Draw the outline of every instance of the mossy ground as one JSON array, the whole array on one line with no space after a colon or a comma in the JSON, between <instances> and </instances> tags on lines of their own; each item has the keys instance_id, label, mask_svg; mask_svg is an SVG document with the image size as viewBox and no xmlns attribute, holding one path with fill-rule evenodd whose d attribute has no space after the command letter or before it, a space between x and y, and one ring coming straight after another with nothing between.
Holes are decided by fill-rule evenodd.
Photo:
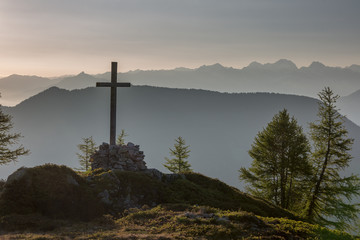
<instances>
[{"instance_id":1,"label":"mossy ground","mask_svg":"<svg viewBox=\"0 0 360 240\"><path fill-rule=\"evenodd\" d=\"M172 203L205 205L225 210L240 210L254 213L261 216L272 217L285 217L293 219L299 219L295 214L278 207L271 203L244 193L233 187L229 186L217 179L213 179L198 173L186 173L181 177L175 178L170 181L160 181L151 177L144 173L139 172L113 171L106 171L96 170L83 176L92 176L95 193L99 193L105 189L118 194L113 197L121 198L130 194L132 196L145 196L139 201L139 206L146 205L153 206L153 203L161 204L162 203ZM116 175L116 181L113 180Z\"/></svg>"},{"instance_id":2,"label":"mossy ground","mask_svg":"<svg viewBox=\"0 0 360 240\"><path fill-rule=\"evenodd\" d=\"M46 165L25 170L25 175L0 186L0 239L346 239L356 239L346 233L334 231L304 222L294 214L278 207L268 202L243 193L236 189L216 179L212 179L200 174L190 173L174 178L170 181L153 178L146 174L137 172L108 171L98 170L91 172L79 174L64 166ZM106 189L112 198L122 202L123 196L130 196L140 207L129 209L110 209L111 205L102 204L98 195ZM156 202L157 207L150 208Z\"/></svg>"},{"instance_id":3,"label":"mossy ground","mask_svg":"<svg viewBox=\"0 0 360 240\"><path fill-rule=\"evenodd\" d=\"M185 179L179 179L169 184L170 195L168 195L167 202L172 203L182 203L203 205L217 208L225 210L240 210L254 213L261 216L271 217L286 217L294 219L300 219L292 213L276 206L271 203L244 193L233 187L229 186L217 179L213 179L198 173L185 173Z\"/></svg>"},{"instance_id":4,"label":"mossy ground","mask_svg":"<svg viewBox=\"0 0 360 240\"><path fill-rule=\"evenodd\" d=\"M109 215L105 215L90 222L74 222L58 221L53 223L56 227L53 229L43 230L39 229L34 225L22 231L7 233L0 236L4 239L76 239L80 240L91 239L184 239L277 239L298 239L351 240L355 238L345 233L331 230L315 225L298 221L281 218L276 218L260 217L248 212L240 211L225 211L213 208L197 206L167 204L169 205L160 205L151 209L131 209L125 212L124 216L116 219ZM54 221L49 219L49 226Z\"/></svg>"}]
</instances>

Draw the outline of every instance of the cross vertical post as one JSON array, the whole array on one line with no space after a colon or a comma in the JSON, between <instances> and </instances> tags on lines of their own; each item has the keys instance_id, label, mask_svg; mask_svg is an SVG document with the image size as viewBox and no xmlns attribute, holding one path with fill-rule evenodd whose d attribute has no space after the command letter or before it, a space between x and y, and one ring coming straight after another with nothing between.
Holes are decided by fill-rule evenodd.
<instances>
[{"instance_id":1,"label":"cross vertical post","mask_svg":"<svg viewBox=\"0 0 360 240\"><path fill-rule=\"evenodd\" d=\"M116 112L117 92L117 87L115 86L111 86L111 96L110 103L111 107L110 112L110 145L115 145L116 131ZM112 85L116 85L117 81L117 62L112 62L111 67L111 83Z\"/></svg>"},{"instance_id":2,"label":"cross vertical post","mask_svg":"<svg viewBox=\"0 0 360 240\"><path fill-rule=\"evenodd\" d=\"M129 87L132 85L129 83L118 83L117 80L117 62L112 62L111 67L111 82L98 82L96 83L96 87L110 87L111 89L110 104L110 145L114 145L117 143L115 142L116 136L116 113L117 93L117 87Z\"/></svg>"}]
</instances>

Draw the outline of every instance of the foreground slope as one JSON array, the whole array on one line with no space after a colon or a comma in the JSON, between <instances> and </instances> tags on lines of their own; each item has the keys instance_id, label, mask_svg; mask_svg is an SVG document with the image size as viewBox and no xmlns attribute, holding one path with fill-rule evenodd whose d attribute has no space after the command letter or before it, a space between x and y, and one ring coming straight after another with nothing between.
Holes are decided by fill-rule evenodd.
<instances>
[{"instance_id":1,"label":"foreground slope","mask_svg":"<svg viewBox=\"0 0 360 240\"><path fill-rule=\"evenodd\" d=\"M19 214L40 214L47 217L65 219L73 219L88 220L104 213L109 213L115 216L121 215L123 211L134 207L139 208L145 205L153 207L163 203L202 205L228 210L236 210L241 209L261 216L297 218L292 214L268 202L243 193L237 189L229 186L218 180L194 173L190 173L182 175L164 174L156 170L149 170L141 172L132 172L116 170L110 171L96 170L84 176L80 176L70 169L64 166L47 164L31 168L20 168L11 175L1 190L0 203L0 215Z\"/></svg>"},{"instance_id":2,"label":"foreground slope","mask_svg":"<svg viewBox=\"0 0 360 240\"><path fill-rule=\"evenodd\" d=\"M70 239L80 240L95 239L117 240L134 239L161 240L184 239L188 240L201 239L217 239L221 240L232 239L249 239L247 240L271 239L275 240L294 239L339 240L354 240L358 238L343 232L328 229L315 225L299 221L290 220L282 218L274 218L260 217L253 214L242 211L236 211L230 212L217 209L203 207L189 206L183 209L173 208L173 206L164 205L156 207L152 209L134 209L126 214L122 217L116 218L106 215L87 223L44 219L23 219L22 223L31 223L33 228L26 228L22 231L12 232L3 232L2 236L6 239Z\"/></svg>"},{"instance_id":3,"label":"foreground slope","mask_svg":"<svg viewBox=\"0 0 360 240\"><path fill-rule=\"evenodd\" d=\"M8 239L84 239L354 239L350 235L303 222L293 214L273 205L268 202L243 193L217 180L195 173L180 175L164 175L160 178L147 172L102 171L97 170L87 174L78 175L66 166L45 165L32 168L20 169L10 176L5 185L1 187L0 202L0 225L2 236ZM104 195L105 190L109 195Z\"/></svg>"}]
</instances>

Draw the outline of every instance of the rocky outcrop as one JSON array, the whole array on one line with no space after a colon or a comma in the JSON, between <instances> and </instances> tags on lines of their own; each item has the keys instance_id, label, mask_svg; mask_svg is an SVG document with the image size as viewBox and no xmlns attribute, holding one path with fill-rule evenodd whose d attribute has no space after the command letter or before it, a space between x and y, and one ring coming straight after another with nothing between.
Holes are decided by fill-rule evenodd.
<instances>
[{"instance_id":1,"label":"rocky outcrop","mask_svg":"<svg viewBox=\"0 0 360 240\"><path fill-rule=\"evenodd\" d=\"M125 209L136 208L140 208L145 205L153 207L161 203L165 197L164 189L167 188L165 184L144 171L125 171L118 169L107 171L100 171L96 174L87 177L87 181L89 185L94 191L106 209L107 212L115 216L121 214Z\"/></svg>"},{"instance_id":2,"label":"rocky outcrop","mask_svg":"<svg viewBox=\"0 0 360 240\"><path fill-rule=\"evenodd\" d=\"M10 184L15 181L17 181L25 176L29 169L30 168L22 167L20 168L13 173L9 175L7 179L6 184Z\"/></svg>"},{"instance_id":3,"label":"rocky outcrop","mask_svg":"<svg viewBox=\"0 0 360 240\"><path fill-rule=\"evenodd\" d=\"M146 174L153 178L163 182L166 183L170 183L176 180L182 178L180 179L185 179L185 178L184 174L179 174L173 173L169 174L163 173L160 171L154 168L150 168L152 169L146 169L141 172L145 174Z\"/></svg>"},{"instance_id":4,"label":"rocky outcrop","mask_svg":"<svg viewBox=\"0 0 360 240\"><path fill-rule=\"evenodd\" d=\"M103 204L90 187L84 178L66 166L60 166L52 164L45 164L45 165L29 168L20 168L8 177L7 181L2 189L0 197L0 216L11 214L40 214L44 216L59 219L89 220L102 215L104 212Z\"/></svg>"},{"instance_id":5,"label":"rocky outcrop","mask_svg":"<svg viewBox=\"0 0 360 240\"><path fill-rule=\"evenodd\" d=\"M134 208L140 208L145 205L153 207L162 202L165 197L163 191L167 184L180 178L186 178L182 174L165 174L156 169L148 169L144 160L144 153L140 151L139 146L130 142L126 145L111 145L104 143L99 146L99 150L94 153L91 157L91 166L95 173L87 177L88 184L94 189L98 189L97 195L106 208L108 212L114 215L127 209Z\"/></svg>"},{"instance_id":6,"label":"rocky outcrop","mask_svg":"<svg viewBox=\"0 0 360 240\"><path fill-rule=\"evenodd\" d=\"M139 145L135 145L130 142L126 145L111 145L104 143L99 146L99 150L94 153L91 157L91 165L92 169L96 169L101 168L105 170L115 170L115 169L127 171L142 171L147 169L146 164L144 160L145 155L143 153L139 148Z\"/></svg>"}]
</instances>

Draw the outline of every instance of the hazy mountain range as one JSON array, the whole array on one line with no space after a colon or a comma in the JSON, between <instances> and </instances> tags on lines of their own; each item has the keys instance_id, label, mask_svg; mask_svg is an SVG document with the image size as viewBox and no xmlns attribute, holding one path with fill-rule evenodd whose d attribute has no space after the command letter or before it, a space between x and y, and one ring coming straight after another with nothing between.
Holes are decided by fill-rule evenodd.
<instances>
[{"instance_id":1,"label":"hazy mountain range","mask_svg":"<svg viewBox=\"0 0 360 240\"><path fill-rule=\"evenodd\" d=\"M328 67L318 62L314 62L308 67L304 67L298 68L292 61L282 59L274 63L262 64L255 62L242 69L237 69L225 67L219 64L215 64L210 66L203 66L196 69L178 68L171 70L159 70L147 71L137 70L119 74L118 81L128 81L135 85L144 85L174 88L197 89L202 89L223 92L268 92L292 94L314 97L326 86L330 86L334 92L344 97L340 101L341 113L344 114L357 124L360 125L360 114L357 107L360 103L360 94L353 93L360 89L360 65L354 65L345 68L335 67ZM25 76L13 75L0 79L0 92L2 96L0 103L5 106L13 106L30 97L52 86L70 90L95 86L96 82L101 81L109 81L110 77L110 72L94 75L90 75L83 72L75 76L67 76L51 79L34 76Z\"/></svg>"},{"instance_id":2,"label":"hazy mountain range","mask_svg":"<svg viewBox=\"0 0 360 240\"><path fill-rule=\"evenodd\" d=\"M357 91L347 96L340 98L339 104L340 112L345 115L354 122L358 125L360 126L360 90Z\"/></svg>"},{"instance_id":3,"label":"hazy mountain range","mask_svg":"<svg viewBox=\"0 0 360 240\"><path fill-rule=\"evenodd\" d=\"M0 79L0 92L1 96L0 100L0 104L6 106L11 106L16 104L44 90L52 86L58 82L47 78L32 76L12 75L7 77Z\"/></svg>"},{"instance_id":4,"label":"hazy mountain range","mask_svg":"<svg viewBox=\"0 0 360 240\"><path fill-rule=\"evenodd\" d=\"M298 68L294 63L288 60L283 59L273 63L261 64L253 61L249 66L239 69L231 68L216 64L208 66L202 66L196 69L178 68L171 70L151 70L147 71L137 70L119 74L119 81L128 81L135 85L144 85L177 88L189 88L209 90L223 92L270 92L292 94L316 97L317 93L326 86L333 88L335 92L342 96L346 96L360 89L360 67L358 64L343 68L337 67L329 67L317 62L313 62L310 66ZM110 77L110 72L91 76L83 72L76 76L64 77L53 79L41 78L33 76L25 76L13 75L0 79L0 91L3 96L0 100L0 104L5 105L14 105L43 90L51 86L55 86L69 90L89 87L94 86L97 81L109 81Z\"/></svg>"},{"instance_id":5,"label":"hazy mountain range","mask_svg":"<svg viewBox=\"0 0 360 240\"><path fill-rule=\"evenodd\" d=\"M129 88L118 89L118 132L124 128L129 136L124 140L133 142L140 145L140 149L144 151L148 167L154 167L166 172L162 165L164 161L164 157L169 156L169 147L173 146L175 137L181 136L185 139L191 150L189 161L195 171L217 178L237 187L241 186L238 180L238 169L243 166L248 167L252 161L247 153L257 133L263 129L276 113L284 108L288 109L290 114L295 116L307 132L308 123L316 119L318 101L309 97L280 94L260 93L237 93L231 94L200 90L172 89L155 87L136 86ZM67 165L73 167L78 167L78 160L76 156L77 144L81 143L81 138L93 136L97 144L108 142L109 122L109 89L101 88L90 88L70 91L53 87L26 100L14 107L3 108L4 111L12 115L16 131L20 132L24 137L21 142L32 151L31 155L23 157L17 165L1 166L0 171L0 178L4 178L15 169L23 165L32 166L50 162ZM353 150L354 159L349 172L360 173L360 127L347 120L346 125L352 138L356 138Z\"/></svg>"}]
</instances>

